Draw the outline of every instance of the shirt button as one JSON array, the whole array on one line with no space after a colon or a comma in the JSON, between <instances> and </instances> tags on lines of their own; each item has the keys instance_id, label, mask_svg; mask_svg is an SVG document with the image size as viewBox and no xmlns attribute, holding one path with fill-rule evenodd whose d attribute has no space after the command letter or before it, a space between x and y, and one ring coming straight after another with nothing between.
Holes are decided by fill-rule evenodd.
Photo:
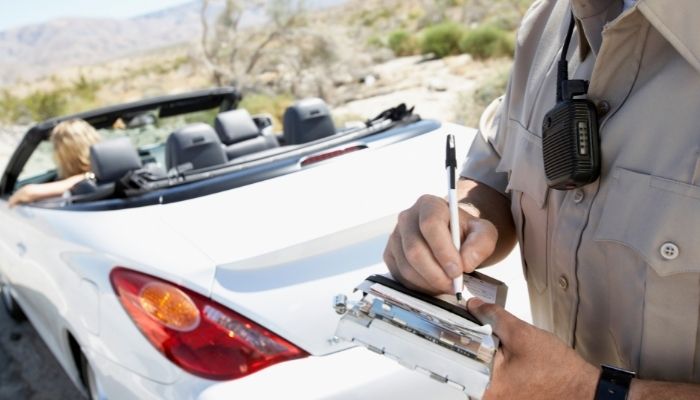
<instances>
[{"instance_id":1,"label":"shirt button","mask_svg":"<svg viewBox=\"0 0 700 400\"><path fill-rule=\"evenodd\" d=\"M607 114L610 110L610 105L608 101L602 100L597 103L597 110L600 117L601 117Z\"/></svg>"},{"instance_id":2,"label":"shirt button","mask_svg":"<svg viewBox=\"0 0 700 400\"><path fill-rule=\"evenodd\" d=\"M567 289L569 284L567 278L563 275L561 275L558 280L558 283L561 289L565 290Z\"/></svg>"},{"instance_id":3,"label":"shirt button","mask_svg":"<svg viewBox=\"0 0 700 400\"><path fill-rule=\"evenodd\" d=\"M585 196L583 190L579 189L576 189L574 192L573 197L574 203L578 204L582 202L583 201Z\"/></svg>"},{"instance_id":4,"label":"shirt button","mask_svg":"<svg viewBox=\"0 0 700 400\"><path fill-rule=\"evenodd\" d=\"M662 244L660 248L660 253L662 257L666 260L673 260L677 258L679 254L679 249L677 245L671 242L667 242Z\"/></svg>"}]
</instances>

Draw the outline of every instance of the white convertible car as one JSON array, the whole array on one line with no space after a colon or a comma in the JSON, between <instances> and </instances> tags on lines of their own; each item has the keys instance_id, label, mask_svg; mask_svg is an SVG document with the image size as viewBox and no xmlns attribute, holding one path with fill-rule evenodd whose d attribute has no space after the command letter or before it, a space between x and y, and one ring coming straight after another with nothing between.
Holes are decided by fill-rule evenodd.
<instances>
[{"instance_id":1,"label":"white convertible car","mask_svg":"<svg viewBox=\"0 0 700 400\"><path fill-rule=\"evenodd\" d=\"M454 133L463 154L474 132L463 127L422 119L401 105L354 129L336 130L327 107L319 100L304 100L287 109L283 135L271 134L270 119L236 108L241 96L229 87L125 104L43 122L28 131L12 157L0 182L0 280L5 307L17 319L27 316L74 383L94 399L283 399L464 398L463 393L407 369L392 361L334 338L338 317L331 306L334 295L348 292L369 274L386 271L381 259L384 246L398 214L423 193L445 194L444 155L445 134ZM73 118L85 119L102 133L104 140L91 148L91 161L95 179L82 182L61 197L8 209L7 197L25 184L56 180L48 135L57 122Z\"/></svg>"}]
</instances>

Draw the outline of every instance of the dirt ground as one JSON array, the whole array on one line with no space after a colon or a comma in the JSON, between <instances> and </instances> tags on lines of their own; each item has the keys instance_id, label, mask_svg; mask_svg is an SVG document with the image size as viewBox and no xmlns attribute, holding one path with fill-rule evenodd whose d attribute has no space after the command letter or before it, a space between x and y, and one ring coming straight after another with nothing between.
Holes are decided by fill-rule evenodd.
<instances>
[{"instance_id":1,"label":"dirt ground","mask_svg":"<svg viewBox=\"0 0 700 400\"><path fill-rule=\"evenodd\" d=\"M29 323L25 322L18 324L11 320L4 309L0 309L0 400L68 400L84 398L71 382L49 350Z\"/></svg>"},{"instance_id":2,"label":"dirt ground","mask_svg":"<svg viewBox=\"0 0 700 400\"><path fill-rule=\"evenodd\" d=\"M416 106L416 112L425 118L435 119L445 122L455 122L455 114L459 94L473 92L477 79L473 74L465 73L465 69L476 69L475 65L470 56L464 55L435 60L425 60L419 56L399 58L375 66L372 72L378 78L360 93L360 98L333 109L335 114L347 114L370 117L388 108L404 103L409 106Z\"/></svg>"}]
</instances>

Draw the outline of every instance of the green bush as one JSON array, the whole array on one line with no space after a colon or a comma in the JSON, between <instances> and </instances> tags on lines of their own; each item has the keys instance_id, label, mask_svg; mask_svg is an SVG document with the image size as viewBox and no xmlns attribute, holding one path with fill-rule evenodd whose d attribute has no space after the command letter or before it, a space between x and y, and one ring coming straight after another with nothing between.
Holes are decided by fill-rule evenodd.
<instances>
[{"instance_id":1,"label":"green bush","mask_svg":"<svg viewBox=\"0 0 700 400\"><path fill-rule=\"evenodd\" d=\"M377 26L380 22L385 21L392 17L393 13L391 9L386 7L381 8L369 10L363 10L357 15L352 18L355 22L359 22L362 26L369 27L373 27Z\"/></svg>"},{"instance_id":2,"label":"green bush","mask_svg":"<svg viewBox=\"0 0 700 400\"><path fill-rule=\"evenodd\" d=\"M3 90L0 96L0 121L5 122L15 122L19 120L22 116L22 105L20 99L14 96L7 90Z\"/></svg>"},{"instance_id":3,"label":"green bush","mask_svg":"<svg viewBox=\"0 0 700 400\"><path fill-rule=\"evenodd\" d=\"M510 71L509 64L505 64L501 66L495 66L496 70L484 78L477 79L476 88L473 92L464 92L459 94L454 110L455 112L455 121L461 124L472 127L477 127L482 113L489 104L494 100L505 93Z\"/></svg>"},{"instance_id":4,"label":"green bush","mask_svg":"<svg viewBox=\"0 0 700 400\"><path fill-rule=\"evenodd\" d=\"M504 69L495 74L484 82L474 91L473 96L476 104L483 109L491 103L495 99L505 94L506 89L509 77L510 77L510 69Z\"/></svg>"},{"instance_id":5,"label":"green bush","mask_svg":"<svg viewBox=\"0 0 700 400\"><path fill-rule=\"evenodd\" d=\"M94 102L96 98L97 93L100 88L100 83L96 81L88 80L82 73L78 80L74 83L71 91L74 96L88 102Z\"/></svg>"},{"instance_id":6,"label":"green bush","mask_svg":"<svg viewBox=\"0 0 700 400\"><path fill-rule=\"evenodd\" d=\"M408 32L404 30L396 30L389 35L388 42L389 48L393 51L396 56L407 56L416 54L420 51L418 40Z\"/></svg>"},{"instance_id":7,"label":"green bush","mask_svg":"<svg viewBox=\"0 0 700 400\"><path fill-rule=\"evenodd\" d=\"M442 58L446 56L460 54L460 43L465 31L461 25L451 22L445 22L426 28L423 34L423 39L421 45L422 54L433 54L435 57Z\"/></svg>"},{"instance_id":8,"label":"green bush","mask_svg":"<svg viewBox=\"0 0 700 400\"><path fill-rule=\"evenodd\" d=\"M271 114L273 118L273 125L276 132L282 131L282 123L284 111L294 102L294 97L287 95L248 94L250 95L245 95L239 106L241 108L248 110L252 115L256 114L267 113Z\"/></svg>"},{"instance_id":9,"label":"green bush","mask_svg":"<svg viewBox=\"0 0 700 400\"><path fill-rule=\"evenodd\" d=\"M373 48L381 48L385 47L385 44L380 36L377 35L373 35L368 38L366 43L368 47Z\"/></svg>"},{"instance_id":10,"label":"green bush","mask_svg":"<svg viewBox=\"0 0 700 400\"><path fill-rule=\"evenodd\" d=\"M463 52L471 54L476 59L485 59L495 57L508 56L512 57L514 52L514 39L510 33L493 25L484 25L471 30L467 31L462 38L459 44L459 48Z\"/></svg>"},{"instance_id":11,"label":"green bush","mask_svg":"<svg viewBox=\"0 0 700 400\"><path fill-rule=\"evenodd\" d=\"M22 100L30 115L34 121L40 121L65 114L68 107L68 102L61 89L44 92L37 90Z\"/></svg>"}]
</instances>

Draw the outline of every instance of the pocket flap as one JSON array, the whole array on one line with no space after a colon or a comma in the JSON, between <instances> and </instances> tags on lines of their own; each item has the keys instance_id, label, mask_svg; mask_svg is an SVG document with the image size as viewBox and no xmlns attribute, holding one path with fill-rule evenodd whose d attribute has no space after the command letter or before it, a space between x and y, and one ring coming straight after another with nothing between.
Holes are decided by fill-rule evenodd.
<instances>
[{"instance_id":1,"label":"pocket flap","mask_svg":"<svg viewBox=\"0 0 700 400\"><path fill-rule=\"evenodd\" d=\"M500 161L496 169L497 172L509 172L509 181L506 191L514 190L525 193L533 199L539 208L545 207L548 191L548 187L546 183L543 162L541 138L528 131L515 121L509 121L510 134L507 138Z\"/></svg>"},{"instance_id":2,"label":"pocket flap","mask_svg":"<svg viewBox=\"0 0 700 400\"><path fill-rule=\"evenodd\" d=\"M635 251L661 276L700 271L700 248L697 235L700 228L700 187L680 182L619 168L613 173L603 211L595 236L595 241L606 241L618 243Z\"/></svg>"}]
</instances>

